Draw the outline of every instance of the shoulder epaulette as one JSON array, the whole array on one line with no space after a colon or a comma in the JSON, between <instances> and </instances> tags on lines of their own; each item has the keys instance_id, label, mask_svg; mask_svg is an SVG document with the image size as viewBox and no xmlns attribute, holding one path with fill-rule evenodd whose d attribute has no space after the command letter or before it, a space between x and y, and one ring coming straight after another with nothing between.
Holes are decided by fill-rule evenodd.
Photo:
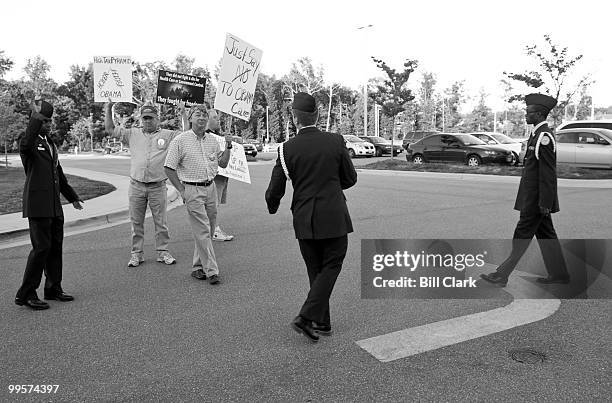
<instances>
[{"instance_id":1,"label":"shoulder epaulette","mask_svg":"<svg viewBox=\"0 0 612 403\"><path fill-rule=\"evenodd\" d=\"M539 159L539 152L540 144L544 145L545 146L552 142L553 150L553 152L556 152L556 145L554 137L550 132L541 132L538 137L535 148L535 155L536 159Z\"/></svg>"}]
</instances>

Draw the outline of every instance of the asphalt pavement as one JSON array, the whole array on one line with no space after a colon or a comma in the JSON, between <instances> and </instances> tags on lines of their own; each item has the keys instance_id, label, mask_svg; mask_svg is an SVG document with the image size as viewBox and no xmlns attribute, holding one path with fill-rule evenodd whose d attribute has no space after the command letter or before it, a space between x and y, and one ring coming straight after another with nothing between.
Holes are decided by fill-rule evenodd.
<instances>
[{"instance_id":1,"label":"asphalt pavement","mask_svg":"<svg viewBox=\"0 0 612 403\"><path fill-rule=\"evenodd\" d=\"M331 314L335 334L313 346L289 327L307 292L307 276L291 226L290 185L277 215L268 215L263 196L272 166L270 162L250 165L252 184L230 181L228 205L220 207L220 222L225 231L236 235L235 241L215 244L223 284L216 287L189 277L193 242L183 205L168 212L171 235L170 249L179 262L171 267L155 262L152 221L146 220L145 264L128 270L130 228L126 223L68 235L64 242L64 289L77 297L71 304L52 301L49 311L35 312L12 304L29 250L28 244L0 250L0 273L6 285L0 292L0 358L0 400L15 400L7 391L10 384L59 384L54 395L24 394L19 400L72 401L537 401L607 401L611 391L610 319L612 312L609 300L562 300L558 311L543 320L386 363L381 362L357 345L360 340L506 306L513 298L502 292L498 300L368 300L360 298L361 239L410 238L510 238L518 216L512 209L517 185L509 180L476 180L360 171L357 185L346 192L355 230L349 237L349 251L332 298ZM601 213L609 210L612 188L560 187L561 211L553 217L560 238L612 238L612 215ZM63 167L125 174L126 160L98 161L62 160ZM510 350L529 347L546 355L544 362L529 365L511 360Z\"/></svg>"}]
</instances>

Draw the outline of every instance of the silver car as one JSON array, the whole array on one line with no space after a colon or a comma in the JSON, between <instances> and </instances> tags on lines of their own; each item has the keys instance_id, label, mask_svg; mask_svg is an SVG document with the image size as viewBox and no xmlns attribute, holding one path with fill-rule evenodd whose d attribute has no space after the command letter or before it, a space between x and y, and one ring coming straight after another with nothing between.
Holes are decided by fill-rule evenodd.
<instances>
[{"instance_id":1,"label":"silver car","mask_svg":"<svg viewBox=\"0 0 612 403\"><path fill-rule=\"evenodd\" d=\"M603 168L612 169L612 130L604 129L577 128L560 130L556 132L557 144L557 163L565 163L580 167L599 168Z\"/></svg>"},{"instance_id":2,"label":"silver car","mask_svg":"<svg viewBox=\"0 0 612 403\"><path fill-rule=\"evenodd\" d=\"M512 138L501 133L491 132L472 132L471 135L478 138L486 143L486 144L498 146L508 150L512 152L512 159L511 165L519 165L519 156L521 152L521 140Z\"/></svg>"}]
</instances>

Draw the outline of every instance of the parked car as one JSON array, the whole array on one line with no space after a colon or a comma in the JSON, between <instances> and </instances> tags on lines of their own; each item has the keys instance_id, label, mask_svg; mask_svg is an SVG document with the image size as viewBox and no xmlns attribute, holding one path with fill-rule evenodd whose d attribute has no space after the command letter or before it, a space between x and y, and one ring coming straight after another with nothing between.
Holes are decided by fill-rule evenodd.
<instances>
[{"instance_id":1,"label":"parked car","mask_svg":"<svg viewBox=\"0 0 612 403\"><path fill-rule=\"evenodd\" d=\"M254 157L256 156L258 152L255 145L250 143L245 143L243 144L245 155Z\"/></svg>"},{"instance_id":2,"label":"parked car","mask_svg":"<svg viewBox=\"0 0 612 403\"><path fill-rule=\"evenodd\" d=\"M499 146L512 152L513 158L512 165L519 165L519 157L521 150L522 145L521 140L512 138L506 135L501 133L489 132L474 132L472 133L468 133L474 136L485 142L486 144Z\"/></svg>"},{"instance_id":3,"label":"parked car","mask_svg":"<svg viewBox=\"0 0 612 403\"><path fill-rule=\"evenodd\" d=\"M360 136L358 137L370 143L374 146L375 150L375 156L379 157L385 154L391 154L392 146L391 141L377 136ZM395 156L402 152L403 150L401 143L401 140L395 140L393 146L393 156Z\"/></svg>"},{"instance_id":4,"label":"parked car","mask_svg":"<svg viewBox=\"0 0 612 403\"><path fill-rule=\"evenodd\" d=\"M571 121L565 122L556 127L556 131L567 129L582 128L590 128L605 129L612 130L612 120L583 120Z\"/></svg>"},{"instance_id":5,"label":"parked car","mask_svg":"<svg viewBox=\"0 0 612 403\"><path fill-rule=\"evenodd\" d=\"M375 152L374 146L358 137L353 135L343 135L345 142L346 147L351 158L358 156L363 156L370 157L374 156Z\"/></svg>"},{"instance_id":6,"label":"parked car","mask_svg":"<svg viewBox=\"0 0 612 403\"><path fill-rule=\"evenodd\" d=\"M557 163L565 163L580 167L601 168L612 169L612 130L601 129L578 128L580 129L567 129L556 131Z\"/></svg>"},{"instance_id":7,"label":"parked car","mask_svg":"<svg viewBox=\"0 0 612 403\"><path fill-rule=\"evenodd\" d=\"M428 162L456 162L465 163L470 166L477 166L481 164L492 163L510 164L513 159L512 152L502 147L487 144L481 140L469 134L443 133L426 137L410 145L406 159L417 164Z\"/></svg>"},{"instance_id":8,"label":"parked car","mask_svg":"<svg viewBox=\"0 0 612 403\"><path fill-rule=\"evenodd\" d=\"M261 142L258 140L248 140L247 142L251 144L255 147L258 152L260 152L263 150L263 146Z\"/></svg>"},{"instance_id":9,"label":"parked car","mask_svg":"<svg viewBox=\"0 0 612 403\"><path fill-rule=\"evenodd\" d=\"M433 134L437 134L440 132L434 131L413 131L415 132L411 132L407 133L402 141L402 146L407 152L408 148L409 144L410 144L414 143L423 138Z\"/></svg>"}]
</instances>

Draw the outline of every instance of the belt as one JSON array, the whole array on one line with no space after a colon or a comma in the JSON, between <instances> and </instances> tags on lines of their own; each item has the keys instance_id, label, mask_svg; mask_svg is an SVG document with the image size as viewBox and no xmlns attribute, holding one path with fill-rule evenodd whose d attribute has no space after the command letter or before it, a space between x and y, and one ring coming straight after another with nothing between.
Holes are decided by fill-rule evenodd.
<instances>
[{"instance_id":1,"label":"belt","mask_svg":"<svg viewBox=\"0 0 612 403\"><path fill-rule=\"evenodd\" d=\"M201 186L206 187L212 184L213 182L213 180L207 180L209 181L199 182L190 182L184 181L183 183L188 185L197 186Z\"/></svg>"},{"instance_id":2,"label":"belt","mask_svg":"<svg viewBox=\"0 0 612 403\"><path fill-rule=\"evenodd\" d=\"M153 186L161 184L164 182L166 181L164 180L152 182L145 182L136 180L132 178L130 179L134 180L134 181L147 186Z\"/></svg>"}]
</instances>

